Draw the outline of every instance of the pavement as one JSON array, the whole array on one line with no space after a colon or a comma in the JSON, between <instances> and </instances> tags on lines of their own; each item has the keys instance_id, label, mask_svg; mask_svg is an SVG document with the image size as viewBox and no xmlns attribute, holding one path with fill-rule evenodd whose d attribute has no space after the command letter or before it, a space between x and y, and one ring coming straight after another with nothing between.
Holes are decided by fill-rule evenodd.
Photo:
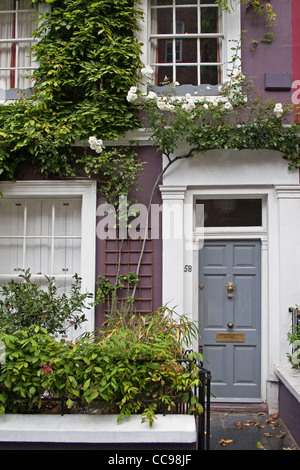
<instances>
[{"instance_id":1,"label":"pavement","mask_svg":"<svg viewBox=\"0 0 300 470\"><path fill-rule=\"evenodd\" d=\"M268 414L268 412L262 409L254 410L250 409L242 410L236 410L216 409L212 408L211 412L210 429L210 450L299 450L292 436L281 419L279 414Z\"/></svg>"}]
</instances>

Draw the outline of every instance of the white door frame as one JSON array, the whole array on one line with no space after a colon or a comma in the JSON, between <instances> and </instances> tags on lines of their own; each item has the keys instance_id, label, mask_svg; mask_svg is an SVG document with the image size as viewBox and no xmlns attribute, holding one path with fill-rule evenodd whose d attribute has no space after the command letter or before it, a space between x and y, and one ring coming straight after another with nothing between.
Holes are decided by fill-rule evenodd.
<instances>
[{"instance_id":1,"label":"white door frame","mask_svg":"<svg viewBox=\"0 0 300 470\"><path fill-rule=\"evenodd\" d=\"M261 400L271 402L277 399L271 397L273 381L277 380L273 372L273 364L279 363L278 346L274 340L279 333L280 323L279 290L279 232L278 201L277 192L273 185L261 186L237 186L203 187L169 186L164 185L160 187L164 206L168 205L168 214L173 205L176 209L177 214L181 212L177 220L182 220L181 232L183 237L172 240L167 238L163 240L163 303L175 308L178 313L189 315L194 321L198 321L198 268L199 250L203 241L203 236L207 240L253 239L261 241L261 370ZM262 227L242 227L201 229L194 226L195 222L195 200L207 198L262 198ZM163 217L163 234L169 227L169 221ZM177 223L177 233L180 233L180 228ZM192 270L184 269L188 265ZM194 349L198 347L195 343Z\"/></svg>"}]
</instances>

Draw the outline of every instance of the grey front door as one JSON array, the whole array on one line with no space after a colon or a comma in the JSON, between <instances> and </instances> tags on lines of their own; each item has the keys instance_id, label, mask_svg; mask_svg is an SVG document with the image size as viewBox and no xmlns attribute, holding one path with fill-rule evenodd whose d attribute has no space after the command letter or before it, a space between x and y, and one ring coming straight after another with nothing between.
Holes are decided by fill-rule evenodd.
<instances>
[{"instance_id":1,"label":"grey front door","mask_svg":"<svg viewBox=\"0 0 300 470\"><path fill-rule=\"evenodd\" d=\"M204 364L212 372L212 392L216 401L259 401L261 394L260 380L261 372L260 366L261 362L260 332L261 318L261 273L260 260L261 245L260 241L231 241L207 241L199 252L199 319L200 341L203 347Z\"/></svg>"}]
</instances>

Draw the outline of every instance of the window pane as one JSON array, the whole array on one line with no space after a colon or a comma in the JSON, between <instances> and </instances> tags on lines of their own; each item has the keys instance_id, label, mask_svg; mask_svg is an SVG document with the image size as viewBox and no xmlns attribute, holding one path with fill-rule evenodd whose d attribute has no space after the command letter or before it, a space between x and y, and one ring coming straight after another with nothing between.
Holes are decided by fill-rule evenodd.
<instances>
[{"instance_id":1,"label":"window pane","mask_svg":"<svg viewBox=\"0 0 300 470\"><path fill-rule=\"evenodd\" d=\"M81 241L77 239L72 240L64 239L56 239L54 245L54 260L53 275L73 275L76 273L80 274L81 259L80 255L81 245Z\"/></svg>"},{"instance_id":2,"label":"window pane","mask_svg":"<svg viewBox=\"0 0 300 470\"><path fill-rule=\"evenodd\" d=\"M204 227L227 227L238 226L262 226L262 203L261 199L212 199L210 200L197 200L196 205L196 220L197 218L197 212L201 210L200 205L204 205Z\"/></svg>"},{"instance_id":3,"label":"window pane","mask_svg":"<svg viewBox=\"0 0 300 470\"><path fill-rule=\"evenodd\" d=\"M216 85L221 82L220 81L220 70L218 66L201 66L200 69L201 79L201 83L211 85Z\"/></svg>"},{"instance_id":4,"label":"window pane","mask_svg":"<svg viewBox=\"0 0 300 470\"><path fill-rule=\"evenodd\" d=\"M204 7L202 8L201 9L201 32L204 33L217 33L219 29L218 26L218 8Z\"/></svg>"},{"instance_id":5,"label":"window pane","mask_svg":"<svg viewBox=\"0 0 300 470\"><path fill-rule=\"evenodd\" d=\"M173 62L173 40L171 39L157 39L151 41L151 45L153 50L156 54L156 58L155 62L158 63L169 63Z\"/></svg>"},{"instance_id":6,"label":"window pane","mask_svg":"<svg viewBox=\"0 0 300 470\"><path fill-rule=\"evenodd\" d=\"M219 45L219 40L216 38L204 38L206 39L201 39L200 43L201 55L201 62L218 62L219 50L218 43Z\"/></svg>"},{"instance_id":7,"label":"window pane","mask_svg":"<svg viewBox=\"0 0 300 470\"><path fill-rule=\"evenodd\" d=\"M181 42L178 44L179 48L181 60L176 60L177 62L180 61L184 63L197 63L198 58L197 55L197 39L184 39L180 40L177 40Z\"/></svg>"},{"instance_id":8,"label":"window pane","mask_svg":"<svg viewBox=\"0 0 300 470\"><path fill-rule=\"evenodd\" d=\"M24 230L24 204L16 200L8 200L0 199L0 236L7 236L5 235L14 236L23 236Z\"/></svg>"},{"instance_id":9,"label":"window pane","mask_svg":"<svg viewBox=\"0 0 300 470\"><path fill-rule=\"evenodd\" d=\"M174 81L173 76L173 70L172 66L161 66L156 68L155 76L156 80L155 83L159 84L160 85L167 82L172 82Z\"/></svg>"},{"instance_id":10,"label":"window pane","mask_svg":"<svg viewBox=\"0 0 300 470\"><path fill-rule=\"evenodd\" d=\"M62 200L55 201L55 223L54 236L81 236L81 200L76 199L74 200L71 199L66 201Z\"/></svg>"},{"instance_id":11,"label":"window pane","mask_svg":"<svg viewBox=\"0 0 300 470\"><path fill-rule=\"evenodd\" d=\"M51 273L51 238L28 238L27 240L26 238L25 257L24 269L30 268L31 275L40 274L46 275Z\"/></svg>"},{"instance_id":12,"label":"window pane","mask_svg":"<svg viewBox=\"0 0 300 470\"><path fill-rule=\"evenodd\" d=\"M191 66L179 66L181 67L176 67L176 79L179 83L180 84L186 84L197 85L197 67Z\"/></svg>"},{"instance_id":13,"label":"window pane","mask_svg":"<svg viewBox=\"0 0 300 470\"><path fill-rule=\"evenodd\" d=\"M52 230L51 224L52 216L52 202L48 200L36 200L32 199L25 202L27 210L26 231L26 236L51 236Z\"/></svg>"},{"instance_id":14,"label":"window pane","mask_svg":"<svg viewBox=\"0 0 300 470\"><path fill-rule=\"evenodd\" d=\"M151 5L153 6L168 5L172 5L173 1L171 0L151 0Z\"/></svg>"},{"instance_id":15,"label":"window pane","mask_svg":"<svg viewBox=\"0 0 300 470\"><path fill-rule=\"evenodd\" d=\"M197 0L176 0L176 5L182 5L197 4Z\"/></svg>"},{"instance_id":16,"label":"window pane","mask_svg":"<svg viewBox=\"0 0 300 470\"><path fill-rule=\"evenodd\" d=\"M198 32L197 17L197 8L176 8L176 33L179 34L196 33Z\"/></svg>"},{"instance_id":17,"label":"window pane","mask_svg":"<svg viewBox=\"0 0 300 470\"><path fill-rule=\"evenodd\" d=\"M160 9L152 9L151 14L151 30L152 34L172 34L173 32L173 9L171 8L162 8Z\"/></svg>"},{"instance_id":18,"label":"window pane","mask_svg":"<svg viewBox=\"0 0 300 470\"><path fill-rule=\"evenodd\" d=\"M0 257L1 261L0 266L0 274L18 275L18 269L23 267L23 240L19 238L18 239L14 238L2 238L0 244Z\"/></svg>"}]
</instances>

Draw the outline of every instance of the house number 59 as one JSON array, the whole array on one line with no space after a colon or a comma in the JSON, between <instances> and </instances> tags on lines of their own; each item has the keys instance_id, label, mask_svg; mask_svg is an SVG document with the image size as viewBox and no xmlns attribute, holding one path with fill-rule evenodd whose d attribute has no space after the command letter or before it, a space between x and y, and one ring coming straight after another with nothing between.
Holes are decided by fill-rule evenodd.
<instances>
[{"instance_id":1,"label":"house number 59","mask_svg":"<svg viewBox=\"0 0 300 470\"><path fill-rule=\"evenodd\" d=\"M185 265L184 268L184 272L192 272L192 266L190 265Z\"/></svg>"}]
</instances>

